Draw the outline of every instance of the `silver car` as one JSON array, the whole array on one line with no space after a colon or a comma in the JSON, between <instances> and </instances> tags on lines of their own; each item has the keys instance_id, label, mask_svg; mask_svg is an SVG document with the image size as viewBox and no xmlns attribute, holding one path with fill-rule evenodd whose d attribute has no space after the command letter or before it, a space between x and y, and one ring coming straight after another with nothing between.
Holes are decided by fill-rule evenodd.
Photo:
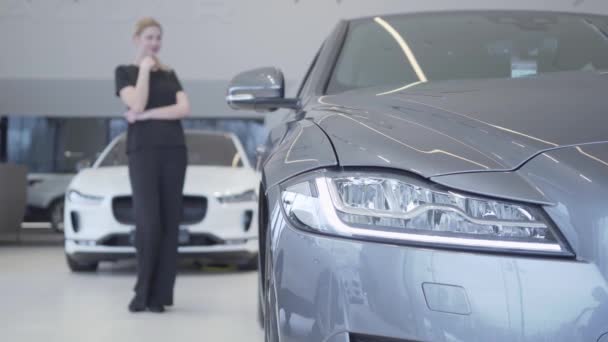
<instances>
[{"instance_id":1,"label":"silver car","mask_svg":"<svg viewBox=\"0 0 608 342\"><path fill-rule=\"evenodd\" d=\"M275 68L258 69L237 75L228 89L227 102L235 109L268 111L283 107L290 110L282 123L272 130L260 157L260 316L267 341L328 341L332 342L503 341L608 341L608 104L608 17L571 13L462 11L383 16L342 21L321 46L295 98L285 98L283 75Z\"/></svg>"}]
</instances>

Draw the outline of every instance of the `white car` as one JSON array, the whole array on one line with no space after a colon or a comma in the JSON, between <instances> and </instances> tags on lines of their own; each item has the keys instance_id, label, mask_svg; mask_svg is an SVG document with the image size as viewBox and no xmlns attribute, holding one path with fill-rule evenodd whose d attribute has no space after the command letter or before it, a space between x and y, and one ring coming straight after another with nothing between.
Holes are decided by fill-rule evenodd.
<instances>
[{"instance_id":1,"label":"white car","mask_svg":"<svg viewBox=\"0 0 608 342\"><path fill-rule=\"evenodd\" d=\"M243 268L252 269L257 267L258 242L257 193L258 175L250 165L240 141L232 134L202 131L186 131L189 164L187 168L184 190L183 218L181 223L178 252L181 257L203 262L209 261L235 264ZM121 135L112 141L91 168L85 169L76 175L69 186L66 196L64 217L65 249L68 265L72 271L95 271L100 261L111 261L134 257L133 236L135 223L133 214L131 185L129 179L125 148L127 135Z\"/></svg>"},{"instance_id":2,"label":"white car","mask_svg":"<svg viewBox=\"0 0 608 342\"><path fill-rule=\"evenodd\" d=\"M63 233L64 213L64 201L66 190L75 174L52 174L32 173L27 176L28 181L27 198L27 208L25 222L50 222L52 229L59 233Z\"/></svg>"}]
</instances>

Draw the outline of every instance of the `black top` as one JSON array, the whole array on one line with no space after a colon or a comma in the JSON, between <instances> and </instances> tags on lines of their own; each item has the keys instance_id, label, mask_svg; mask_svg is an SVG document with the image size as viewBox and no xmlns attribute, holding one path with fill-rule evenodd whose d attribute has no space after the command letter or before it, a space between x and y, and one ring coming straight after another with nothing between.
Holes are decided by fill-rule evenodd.
<instances>
[{"instance_id":1,"label":"black top","mask_svg":"<svg viewBox=\"0 0 608 342\"><path fill-rule=\"evenodd\" d=\"M128 126L127 141L127 152L144 149L164 147L181 147L185 146L185 142L183 129L180 120L147 120L143 121L138 121ZM173 105L177 103L176 93L183 89L174 71L156 70L150 72L148 101L145 110L161 107ZM119 96L120 91L127 86L135 86L137 81L139 71L139 67L135 65L119 65L115 71L116 95Z\"/></svg>"}]
</instances>

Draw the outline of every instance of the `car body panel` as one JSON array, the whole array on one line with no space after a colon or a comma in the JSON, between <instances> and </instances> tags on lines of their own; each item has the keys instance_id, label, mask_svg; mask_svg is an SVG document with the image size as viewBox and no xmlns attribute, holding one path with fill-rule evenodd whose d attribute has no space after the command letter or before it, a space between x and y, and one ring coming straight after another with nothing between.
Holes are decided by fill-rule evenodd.
<instances>
[{"instance_id":1,"label":"car body panel","mask_svg":"<svg viewBox=\"0 0 608 342\"><path fill-rule=\"evenodd\" d=\"M333 142L342 166L373 166L403 169L427 177L456 173L480 171L512 171L541 152L565 146L608 141L608 130L604 129L608 119L605 115L604 91L608 86L608 75L595 72L563 72L530 78L463 81L428 82L393 94L377 96L388 90L376 88L349 91L341 94L319 97L316 109L326 111L328 115L315 118Z\"/></svg>"},{"instance_id":2,"label":"car body panel","mask_svg":"<svg viewBox=\"0 0 608 342\"><path fill-rule=\"evenodd\" d=\"M35 208L46 209L52 204L52 202L63 197L69 185L75 174L30 174L27 181L31 184L28 188L28 205Z\"/></svg>"},{"instance_id":3,"label":"car body panel","mask_svg":"<svg viewBox=\"0 0 608 342\"><path fill-rule=\"evenodd\" d=\"M553 260L460 252L383 244L324 237L299 231L289 226L284 217L276 219L277 243L273 255L275 287L279 299L277 311L282 313L279 333L282 341L301 341L322 340L327 336L345 331L408 341L553 341L557 342L594 341L607 330L604 319L608 305L606 280L595 264L571 260ZM470 315L459 312L443 312L430 309L423 288L424 284L461 288L470 307ZM450 296L451 292L443 290L441 301L448 303L463 302L463 296ZM287 322L287 312L292 318Z\"/></svg>"},{"instance_id":4,"label":"car body panel","mask_svg":"<svg viewBox=\"0 0 608 342\"><path fill-rule=\"evenodd\" d=\"M187 167L184 188L184 194L195 194L199 192L203 192L207 195L212 196L216 193L237 193L249 190L255 190L255 185L258 177L252 169L248 168L239 168L204 166L195 166L191 165ZM75 177L69 187L71 189L75 189L82 193L90 195L107 197L129 195L131 194L131 185L127 166L116 166L112 167L105 167L86 169ZM230 182L227 182L227 177L231 177Z\"/></svg>"},{"instance_id":5,"label":"car body panel","mask_svg":"<svg viewBox=\"0 0 608 342\"><path fill-rule=\"evenodd\" d=\"M272 146L278 146L278 148L271 150L271 154L264 159L263 170L264 168L263 179L265 188L269 188L295 175L323 167L337 166L337 162L331 143L326 135L316 124L309 120L302 120L276 128L271 133L271 137L279 131L284 134Z\"/></svg>"},{"instance_id":6,"label":"car body panel","mask_svg":"<svg viewBox=\"0 0 608 342\"><path fill-rule=\"evenodd\" d=\"M547 213L557 225L565 236L579 259L597 265L606 279L608 279L608 250L606 246L608 242L608 199L606 195L608 191L608 143L597 144L567 148L545 153L549 158L538 156L517 172L533 183L556 205L544 207Z\"/></svg>"}]
</instances>

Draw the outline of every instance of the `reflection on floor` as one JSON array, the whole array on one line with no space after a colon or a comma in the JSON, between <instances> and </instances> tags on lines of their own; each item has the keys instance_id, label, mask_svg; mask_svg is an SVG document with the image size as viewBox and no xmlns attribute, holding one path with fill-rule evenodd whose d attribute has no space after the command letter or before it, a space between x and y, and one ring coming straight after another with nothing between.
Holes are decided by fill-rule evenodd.
<instances>
[{"instance_id":1,"label":"reflection on floor","mask_svg":"<svg viewBox=\"0 0 608 342\"><path fill-rule=\"evenodd\" d=\"M131 296L135 270L133 261L115 263L101 263L99 272L92 274L72 274L65 264L62 246L62 237L48 230L29 229L21 236L21 244L10 240L14 237L0 237L0 290L2 300L0 304L0 321L2 325L2 341L82 341L93 342L144 341L148 342L161 341L175 342L180 341L263 341L263 333L256 323L256 289L257 276L255 272L239 272L228 269L214 268L202 269L191 264L182 264L176 286L176 305L163 314L143 313L135 315L127 312L126 307Z\"/></svg>"}]
</instances>

